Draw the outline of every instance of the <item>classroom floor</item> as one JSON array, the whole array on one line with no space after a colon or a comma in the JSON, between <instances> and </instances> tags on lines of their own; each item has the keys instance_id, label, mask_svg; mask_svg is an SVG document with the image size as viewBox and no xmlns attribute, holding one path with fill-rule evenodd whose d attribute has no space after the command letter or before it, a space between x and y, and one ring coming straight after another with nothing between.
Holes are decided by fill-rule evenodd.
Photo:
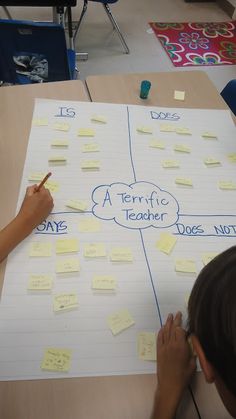
<instances>
[{"instance_id":1,"label":"classroom floor","mask_svg":"<svg viewBox=\"0 0 236 419\"><path fill-rule=\"evenodd\" d=\"M123 53L123 48L117 35L113 30L109 20L101 4L89 2L88 10L80 29L76 42L76 49L82 52L88 52L89 56L88 61L78 63L81 79L85 79L88 75L168 71L190 71L194 69L205 70L220 92L229 80L236 77L236 66L226 66L175 68L153 33L150 33L148 21L170 22L201 21L215 22L220 21L227 21L231 18L214 2L206 2L186 3L182 0L121 0L110 6L130 49L130 55ZM14 18L27 19L50 20L52 15L51 8L21 8L13 7L8 9ZM78 0L78 6L73 9L73 20L78 19L82 6L82 1ZM5 17L1 8L0 17Z\"/></svg>"}]
</instances>

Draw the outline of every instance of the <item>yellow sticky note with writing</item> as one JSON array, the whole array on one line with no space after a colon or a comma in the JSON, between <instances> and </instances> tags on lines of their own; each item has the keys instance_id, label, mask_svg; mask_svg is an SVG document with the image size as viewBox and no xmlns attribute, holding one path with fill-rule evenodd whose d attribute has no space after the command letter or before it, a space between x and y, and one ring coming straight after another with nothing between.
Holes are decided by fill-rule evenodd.
<instances>
[{"instance_id":1,"label":"yellow sticky note with writing","mask_svg":"<svg viewBox=\"0 0 236 419\"><path fill-rule=\"evenodd\" d=\"M231 153L227 155L229 162L234 163L236 163L236 153Z\"/></svg>"},{"instance_id":2,"label":"yellow sticky note with writing","mask_svg":"<svg viewBox=\"0 0 236 419\"><path fill-rule=\"evenodd\" d=\"M185 91L181 91L175 90L174 93L174 98L175 100L184 101L185 99Z\"/></svg>"},{"instance_id":3,"label":"yellow sticky note with writing","mask_svg":"<svg viewBox=\"0 0 236 419\"><path fill-rule=\"evenodd\" d=\"M176 272L189 273L196 273L196 264L194 260L184 259L177 259L175 263L175 268Z\"/></svg>"},{"instance_id":4,"label":"yellow sticky note with writing","mask_svg":"<svg viewBox=\"0 0 236 419\"><path fill-rule=\"evenodd\" d=\"M156 244L158 249L164 253L165 253L168 255L170 254L174 247L177 241L177 238L173 235L169 233L163 233L165 232L161 233L160 232L160 237Z\"/></svg>"},{"instance_id":5,"label":"yellow sticky note with writing","mask_svg":"<svg viewBox=\"0 0 236 419\"><path fill-rule=\"evenodd\" d=\"M79 243L77 239L73 238L74 239L58 239L56 242L56 252L57 254L74 252L78 252L79 250Z\"/></svg>"},{"instance_id":6,"label":"yellow sticky note with writing","mask_svg":"<svg viewBox=\"0 0 236 419\"><path fill-rule=\"evenodd\" d=\"M88 128L82 128L78 130L78 136L89 137L93 137L95 136L95 132L94 129Z\"/></svg>"},{"instance_id":7,"label":"yellow sticky note with writing","mask_svg":"<svg viewBox=\"0 0 236 419\"><path fill-rule=\"evenodd\" d=\"M166 160L162 162L162 167L165 168L179 168L179 162L175 160Z\"/></svg>"},{"instance_id":8,"label":"yellow sticky note with writing","mask_svg":"<svg viewBox=\"0 0 236 419\"><path fill-rule=\"evenodd\" d=\"M95 152L99 152L100 150L99 144L95 143L87 143L82 145L82 152L85 153Z\"/></svg>"},{"instance_id":9,"label":"yellow sticky note with writing","mask_svg":"<svg viewBox=\"0 0 236 419\"><path fill-rule=\"evenodd\" d=\"M53 308L54 312L58 312L70 310L78 308L78 297L76 293L66 293L62 294L58 294L53 297Z\"/></svg>"},{"instance_id":10,"label":"yellow sticky note with writing","mask_svg":"<svg viewBox=\"0 0 236 419\"><path fill-rule=\"evenodd\" d=\"M206 265L218 255L218 253L212 252L206 252L208 253L204 253L202 256L202 260L204 265Z\"/></svg>"},{"instance_id":11,"label":"yellow sticky note with writing","mask_svg":"<svg viewBox=\"0 0 236 419\"><path fill-rule=\"evenodd\" d=\"M174 147L174 151L179 152L185 153L189 153L191 152L191 148L183 144L176 144Z\"/></svg>"},{"instance_id":12,"label":"yellow sticky note with writing","mask_svg":"<svg viewBox=\"0 0 236 419\"><path fill-rule=\"evenodd\" d=\"M28 176L28 180L30 181L37 182L43 181L42 180L46 175L46 173L38 172L32 172L34 173L30 173Z\"/></svg>"},{"instance_id":13,"label":"yellow sticky note with writing","mask_svg":"<svg viewBox=\"0 0 236 419\"><path fill-rule=\"evenodd\" d=\"M114 247L116 248L112 248L110 255L110 260L113 262L131 262L133 261L133 257L131 249L128 247Z\"/></svg>"},{"instance_id":14,"label":"yellow sticky note with writing","mask_svg":"<svg viewBox=\"0 0 236 419\"><path fill-rule=\"evenodd\" d=\"M165 149L165 143L161 141L153 139L153 141L152 139L149 143L149 147L153 148L164 149Z\"/></svg>"},{"instance_id":15,"label":"yellow sticky note with writing","mask_svg":"<svg viewBox=\"0 0 236 419\"><path fill-rule=\"evenodd\" d=\"M131 315L127 309L123 309L113 314L109 316L108 315L107 322L109 327L113 334L114 335L116 335L135 324L135 323Z\"/></svg>"},{"instance_id":16,"label":"yellow sticky note with writing","mask_svg":"<svg viewBox=\"0 0 236 419\"><path fill-rule=\"evenodd\" d=\"M30 290L41 291L48 290L52 290L53 280L51 275L32 275L34 274L30 275L30 276L27 289Z\"/></svg>"},{"instance_id":17,"label":"yellow sticky note with writing","mask_svg":"<svg viewBox=\"0 0 236 419\"><path fill-rule=\"evenodd\" d=\"M175 126L174 126L170 124L162 123L164 124L160 124L160 131L163 132L175 132Z\"/></svg>"},{"instance_id":18,"label":"yellow sticky note with writing","mask_svg":"<svg viewBox=\"0 0 236 419\"><path fill-rule=\"evenodd\" d=\"M62 139L54 139L53 141L52 139L51 146L54 147L68 147L69 144L68 140Z\"/></svg>"},{"instance_id":19,"label":"yellow sticky note with writing","mask_svg":"<svg viewBox=\"0 0 236 419\"><path fill-rule=\"evenodd\" d=\"M65 156L59 155L52 155L54 156L50 156L48 160L50 164L51 163L60 163L65 164L67 162L67 158Z\"/></svg>"},{"instance_id":20,"label":"yellow sticky note with writing","mask_svg":"<svg viewBox=\"0 0 236 419\"><path fill-rule=\"evenodd\" d=\"M32 242L30 246L30 250L29 255L31 257L50 257L52 254L52 243L46 242Z\"/></svg>"},{"instance_id":21,"label":"yellow sticky note with writing","mask_svg":"<svg viewBox=\"0 0 236 419\"><path fill-rule=\"evenodd\" d=\"M88 232L98 232L101 230L101 226L100 221L95 218L90 217L82 219L81 219L78 224L78 227L79 231L83 233Z\"/></svg>"},{"instance_id":22,"label":"yellow sticky note with writing","mask_svg":"<svg viewBox=\"0 0 236 419\"><path fill-rule=\"evenodd\" d=\"M101 115L94 114L96 115L92 115L91 120L93 122L103 123L103 124L107 123L107 120L105 116Z\"/></svg>"},{"instance_id":23,"label":"yellow sticky note with writing","mask_svg":"<svg viewBox=\"0 0 236 419\"><path fill-rule=\"evenodd\" d=\"M177 178L176 177L175 182L177 185L181 185L191 187L193 186L192 180L189 178Z\"/></svg>"},{"instance_id":24,"label":"yellow sticky note with writing","mask_svg":"<svg viewBox=\"0 0 236 419\"><path fill-rule=\"evenodd\" d=\"M68 132L70 128L70 125L67 123L58 123L60 122L56 123L53 125L53 129L56 130L66 132Z\"/></svg>"},{"instance_id":25,"label":"yellow sticky note with writing","mask_svg":"<svg viewBox=\"0 0 236 419\"><path fill-rule=\"evenodd\" d=\"M85 160L81 162L81 169L84 170L99 170L100 168L100 161L96 160Z\"/></svg>"},{"instance_id":26,"label":"yellow sticky note with writing","mask_svg":"<svg viewBox=\"0 0 236 419\"><path fill-rule=\"evenodd\" d=\"M208 139L217 139L217 136L214 132L206 131L202 133L202 137Z\"/></svg>"},{"instance_id":27,"label":"yellow sticky note with writing","mask_svg":"<svg viewBox=\"0 0 236 419\"><path fill-rule=\"evenodd\" d=\"M107 254L105 246L103 243L89 243L91 244L86 244L84 247L84 257L89 258L94 258L105 257Z\"/></svg>"},{"instance_id":28,"label":"yellow sticky note with writing","mask_svg":"<svg viewBox=\"0 0 236 419\"><path fill-rule=\"evenodd\" d=\"M61 259L58 259L58 260L56 264L56 273L64 273L79 272L80 268L79 259L77 258L65 258Z\"/></svg>"},{"instance_id":29,"label":"yellow sticky note with writing","mask_svg":"<svg viewBox=\"0 0 236 419\"><path fill-rule=\"evenodd\" d=\"M236 183L232 181L219 181L218 185L220 189L225 190L235 190L236 188Z\"/></svg>"},{"instance_id":30,"label":"yellow sticky note with writing","mask_svg":"<svg viewBox=\"0 0 236 419\"><path fill-rule=\"evenodd\" d=\"M88 206L87 202L82 200L70 200L66 202L66 206L70 208L75 209L79 211L83 211L82 212L87 210Z\"/></svg>"},{"instance_id":31,"label":"yellow sticky note with writing","mask_svg":"<svg viewBox=\"0 0 236 419\"><path fill-rule=\"evenodd\" d=\"M204 159L204 164L209 167L216 166L220 166L221 164L221 162L217 159L213 157L208 157Z\"/></svg>"},{"instance_id":32,"label":"yellow sticky note with writing","mask_svg":"<svg viewBox=\"0 0 236 419\"><path fill-rule=\"evenodd\" d=\"M153 132L152 128L145 126L141 126L137 127L137 132L144 134L152 134Z\"/></svg>"},{"instance_id":33,"label":"yellow sticky note with writing","mask_svg":"<svg viewBox=\"0 0 236 419\"><path fill-rule=\"evenodd\" d=\"M32 122L33 126L48 126L48 119L46 118L34 118Z\"/></svg>"},{"instance_id":34,"label":"yellow sticky note with writing","mask_svg":"<svg viewBox=\"0 0 236 419\"><path fill-rule=\"evenodd\" d=\"M111 275L96 275L93 277L92 284L92 289L99 290L115 290L116 286L116 282L113 276Z\"/></svg>"},{"instance_id":35,"label":"yellow sticky note with writing","mask_svg":"<svg viewBox=\"0 0 236 419\"><path fill-rule=\"evenodd\" d=\"M187 135L191 135L191 132L189 128L185 127L177 127L175 131L177 134Z\"/></svg>"},{"instance_id":36,"label":"yellow sticky note with writing","mask_svg":"<svg viewBox=\"0 0 236 419\"><path fill-rule=\"evenodd\" d=\"M57 372L68 372L70 368L71 361L72 351L67 349L49 348L48 347L45 351L43 359L41 365L41 369L43 370Z\"/></svg>"},{"instance_id":37,"label":"yellow sticky note with writing","mask_svg":"<svg viewBox=\"0 0 236 419\"><path fill-rule=\"evenodd\" d=\"M55 181L48 180L45 184L46 185L44 185L46 189L47 189L52 193L58 192L59 188L59 183Z\"/></svg>"},{"instance_id":38,"label":"yellow sticky note with writing","mask_svg":"<svg viewBox=\"0 0 236 419\"><path fill-rule=\"evenodd\" d=\"M141 360L152 361L156 361L156 340L157 338L155 333L151 332L142 332L138 334L138 355Z\"/></svg>"}]
</instances>

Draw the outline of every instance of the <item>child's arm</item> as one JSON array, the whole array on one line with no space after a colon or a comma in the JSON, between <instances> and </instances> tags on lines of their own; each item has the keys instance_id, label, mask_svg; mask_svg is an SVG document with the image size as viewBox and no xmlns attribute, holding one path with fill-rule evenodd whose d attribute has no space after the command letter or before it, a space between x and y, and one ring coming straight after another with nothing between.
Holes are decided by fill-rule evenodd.
<instances>
[{"instance_id":1,"label":"child's arm","mask_svg":"<svg viewBox=\"0 0 236 419\"><path fill-rule=\"evenodd\" d=\"M191 352L190 347L186 339L186 331L181 327L182 321L182 315L179 311L174 318L170 313L165 324L159 332L157 340L157 372L158 386L155 398L152 419L174 419L177 409L183 393L189 382L196 368L196 362Z\"/></svg>"},{"instance_id":2,"label":"child's arm","mask_svg":"<svg viewBox=\"0 0 236 419\"><path fill-rule=\"evenodd\" d=\"M0 232L0 262L7 257L10 252L24 239L31 233L33 229L45 219L51 211L53 207L53 200L49 191L43 187L36 193L36 188L37 184L27 188L25 197L20 210L16 217Z\"/></svg>"}]
</instances>

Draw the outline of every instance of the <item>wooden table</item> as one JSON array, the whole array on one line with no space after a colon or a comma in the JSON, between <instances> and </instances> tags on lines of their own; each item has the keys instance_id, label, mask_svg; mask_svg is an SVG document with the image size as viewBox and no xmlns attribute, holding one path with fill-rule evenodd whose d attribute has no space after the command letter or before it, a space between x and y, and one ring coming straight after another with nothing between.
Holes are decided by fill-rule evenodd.
<instances>
[{"instance_id":1,"label":"wooden table","mask_svg":"<svg viewBox=\"0 0 236 419\"><path fill-rule=\"evenodd\" d=\"M0 419L149 419L156 385L156 375L137 375L132 376L78 378L68 379L0 382ZM77 80L57 83L49 83L44 85L5 87L0 89L0 154L1 158L0 173L1 206L0 221L0 227L7 223L14 215L30 129L33 107L35 97L41 97L55 99L77 100L88 101L87 93L82 83ZM89 77L87 84L90 89L90 93L93 100L121 103L137 103L137 98L140 79L147 78L153 81L153 86L161 84L159 76L169 79L169 75L161 73L154 75L136 75L118 76L107 76ZM197 374L193 383L193 389L202 418L212 419L218 417L222 419L229 419L213 387L207 387L201 375ZM184 419L197 419L196 411L188 393L180 409L179 418ZM187 78L193 79L191 73L200 73L200 77L205 78L202 72L188 72L189 76L179 76L180 73L171 73L175 80L182 80L182 84L177 85L172 81L173 89L187 90ZM206 79L204 96L210 96L215 105L224 108L224 104L209 81L209 94ZM168 106L168 102L160 102L160 88L158 98L151 96L147 104ZM104 79L109 80L105 90L101 89ZM193 97L198 95L198 85L196 81ZM3 277L4 264L0 268L0 281ZM170 84L167 80L166 90L170 88ZM108 86L112 86L112 90L108 91ZM116 89L117 95L117 101L114 93ZM95 80L97 80L97 94ZM122 91L126 94L122 98ZM130 86L127 80L131 80ZM102 90L104 97L100 95ZM163 92L163 101L165 96Z\"/></svg>"}]
</instances>

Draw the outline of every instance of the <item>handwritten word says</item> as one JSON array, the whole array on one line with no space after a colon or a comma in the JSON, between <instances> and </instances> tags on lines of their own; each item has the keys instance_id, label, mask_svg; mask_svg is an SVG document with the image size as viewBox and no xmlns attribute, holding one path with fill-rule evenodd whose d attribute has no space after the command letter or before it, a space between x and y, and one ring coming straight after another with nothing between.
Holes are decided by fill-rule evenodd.
<instances>
[{"instance_id":1,"label":"handwritten word says","mask_svg":"<svg viewBox=\"0 0 236 419\"><path fill-rule=\"evenodd\" d=\"M55 220L51 221L48 221L44 220L36 229L36 234L66 234L67 232L67 226L66 221L60 221L56 222Z\"/></svg>"},{"instance_id":2,"label":"handwritten word says","mask_svg":"<svg viewBox=\"0 0 236 419\"><path fill-rule=\"evenodd\" d=\"M180 116L176 113L164 112L160 112L150 111L151 118L157 120L171 120L176 121L180 119Z\"/></svg>"},{"instance_id":3,"label":"handwritten word says","mask_svg":"<svg viewBox=\"0 0 236 419\"><path fill-rule=\"evenodd\" d=\"M54 116L57 117L63 117L74 118L76 113L75 114L75 109L71 107L66 107L62 106L58 108L58 113Z\"/></svg>"}]
</instances>

